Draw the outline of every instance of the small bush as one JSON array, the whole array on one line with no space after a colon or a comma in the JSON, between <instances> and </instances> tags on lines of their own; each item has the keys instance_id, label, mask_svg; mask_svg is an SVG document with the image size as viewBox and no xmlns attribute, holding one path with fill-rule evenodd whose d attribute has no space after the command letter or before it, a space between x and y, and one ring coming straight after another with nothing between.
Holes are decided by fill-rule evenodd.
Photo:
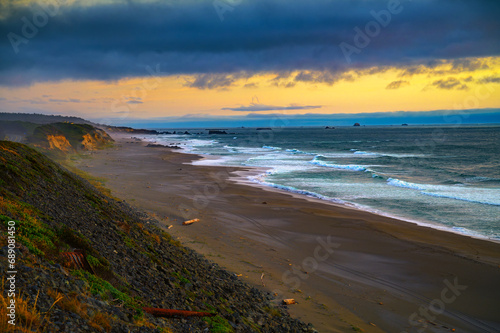
<instances>
[{"instance_id":1,"label":"small bush","mask_svg":"<svg viewBox=\"0 0 500 333\"><path fill-rule=\"evenodd\" d=\"M210 332L217 333L230 333L234 332L234 330L227 320L225 318L218 316L214 316L216 317L209 317L204 319L210 326Z\"/></svg>"}]
</instances>

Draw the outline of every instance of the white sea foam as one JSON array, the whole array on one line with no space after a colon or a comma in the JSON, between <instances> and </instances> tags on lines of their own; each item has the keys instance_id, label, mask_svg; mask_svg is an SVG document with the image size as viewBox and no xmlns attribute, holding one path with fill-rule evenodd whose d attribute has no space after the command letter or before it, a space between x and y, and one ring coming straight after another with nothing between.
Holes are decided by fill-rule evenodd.
<instances>
[{"instance_id":1,"label":"white sea foam","mask_svg":"<svg viewBox=\"0 0 500 333\"><path fill-rule=\"evenodd\" d=\"M385 157L383 156L390 157L399 158L420 157L429 157L430 155L419 154L415 154L395 153L375 152L365 151L360 151L357 149L349 149L356 155L360 155L364 157Z\"/></svg>"},{"instance_id":2,"label":"white sea foam","mask_svg":"<svg viewBox=\"0 0 500 333\"><path fill-rule=\"evenodd\" d=\"M297 149L286 149L285 151L289 153L296 154L312 155L316 155L316 153L309 152L305 152Z\"/></svg>"},{"instance_id":3,"label":"white sea foam","mask_svg":"<svg viewBox=\"0 0 500 333\"><path fill-rule=\"evenodd\" d=\"M354 150L354 154L359 155L376 156L382 156L381 154L377 153L361 151L356 150L355 152Z\"/></svg>"},{"instance_id":4,"label":"white sea foam","mask_svg":"<svg viewBox=\"0 0 500 333\"><path fill-rule=\"evenodd\" d=\"M349 164L349 165L338 164L334 164L318 159L322 157L322 155L317 155L314 159L309 162L312 164L319 165L319 166L331 168L344 170L359 171L366 171L366 167L361 165L353 165Z\"/></svg>"},{"instance_id":5,"label":"white sea foam","mask_svg":"<svg viewBox=\"0 0 500 333\"><path fill-rule=\"evenodd\" d=\"M289 186L272 183L264 180L265 176L273 173L273 171L271 170L262 175L249 177L249 180L256 183L278 189L284 190L288 192L304 195L315 198L340 204L345 205L352 205L344 200L336 199L316 193L311 191L303 190L298 189L292 186Z\"/></svg>"},{"instance_id":6,"label":"white sea foam","mask_svg":"<svg viewBox=\"0 0 500 333\"><path fill-rule=\"evenodd\" d=\"M451 199L465 201L473 203L485 204L487 205L500 206L500 200L487 200L476 198L471 197L457 196L449 194L437 193L422 191L421 193L425 195L436 197Z\"/></svg>"},{"instance_id":7,"label":"white sea foam","mask_svg":"<svg viewBox=\"0 0 500 333\"><path fill-rule=\"evenodd\" d=\"M417 184L412 183L397 179L392 178L388 178L387 181L388 184L392 186L400 187L418 190L424 190L424 188Z\"/></svg>"},{"instance_id":8,"label":"white sea foam","mask_svg":"<svg viewBox=\"0 0 500 333\"><path fill-rule=\"evenodd\" d=\"M257 184L274 188L297 194L338 204L373 213L379 215L397 219L408 222L415 223L415 224L449 232L451 232L477 238L493 240L500 240L500 237L490 237L478 232L475 232L469 229L462 227L452 227L415 220L388 213L371 207L339 199L334 198L310 191L298 189L292 186L281 185L266 181L266 177L273 174L276 170L269 170L264 173L256 176L252 176L248 177L249 180Z\"/></svg>"},{"instance_id":9,"label":"white sea foam","mask_svg":"<svg viewBox=\"0 0 500 333\"><path fill-rule=\"evenodd\" d=\"M481 204L500 206L500 198L499 191L494 189L476 188L474 192L470 187L467 188L457 185L452 186L444 185L418 184L392 178L387 178L387 184L393 186L411 189L419 191L421 194L429 196L449 199L458 200Z\"/></svg>"}]
</instances>

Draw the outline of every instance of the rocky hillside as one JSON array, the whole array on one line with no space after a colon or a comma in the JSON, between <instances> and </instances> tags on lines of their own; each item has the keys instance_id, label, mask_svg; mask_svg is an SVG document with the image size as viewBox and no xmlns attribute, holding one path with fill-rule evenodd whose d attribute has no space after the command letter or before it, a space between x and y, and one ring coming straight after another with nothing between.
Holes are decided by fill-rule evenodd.
<instances>
[{"instance_id":1,"label":"rocky hillside","mask_svg":"<svg viewBox=\"0 0 500 333\"><path fill-rule=\"evenodd\" d=\"M82 124L66 122L40 125L34 123L18 121L0 121L0 140L5 140L26 143L44 152L61 153L77 152L83 150L92 150L104 148L112 144L113 140L105 131L89 124Z\"/></svg>"},{"instance_id":2,"label":"rocky hillside","mask_svg":"<svg viewBox=\"0 0 500 333\"><path fill-rule=\"evenodd\" d=\"M157 226L157 221L121 202L105 195L97 190L85 180L69 172L31 148L14 142L0 141L0 260L7 264L9 220L15 221L16 257L16 329L25 332L33 330L41 332L282 332L305 332L313 330L305 324L290 318L284 308L273 306L268 295L239 281L235 275L226 271L192 251L183 247ZM214 313L215 317L156 318L144 312L144 307L200 311ZM89 266L86 270L69 266L63 254L76 248L83 250ZM6 323L9 283L3 283L4 292L0 298L0 331L14 331L13 326ZM1 264L0 275L7 276L7 265Z\"/></svg>"}]
</instances>

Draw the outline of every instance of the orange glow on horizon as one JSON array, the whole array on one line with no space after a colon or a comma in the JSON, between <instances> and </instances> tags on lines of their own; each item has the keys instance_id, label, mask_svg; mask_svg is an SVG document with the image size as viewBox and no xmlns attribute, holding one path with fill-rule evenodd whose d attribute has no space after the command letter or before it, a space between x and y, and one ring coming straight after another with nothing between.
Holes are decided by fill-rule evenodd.
<instances>
[{"instance_id":1,"label":"orange glow on horizon","mask_svg":"<svg viewBox=\"0 0 500 333\"><path fill-rule=\"evenodd\" d=\"M354 71L345 73L344 77L351 75L355 78L351 80L341 79L333 84L308 82L293 82L294 73L279 85L275 85L275 74L261 74L248 78L236 79L231 86L219 89L201 89L188 87L187 82L193 79L189 76L174 76L158 78L151 77L124 79L115 82L93 81L71 81L38 83L27 87L0 88L0 94L3 112L38 112L78 116L90 119L117 118L125 117L138 118L181 116L188 114L215 115L243 115L249 112L237 112L223 109L249 105L257 100L259 104L271 106L308 105L322 107L313 109L287 110L286 114L321 113L365 113L385 111L426 111L443 109L500 108L499 82L484 82L484 78L498 77L500 70L500 58L487 58L489 68L463 73L450 73L435 67L431 72L416 74L410 77L402 77L400 69L394 68L374 74L362 74ZM296 84L292 87L285 87L286 82ZM476 96L473 104L470 98ZM263 111L270 113L277 111Z\"/></svg>"}]
</instances>

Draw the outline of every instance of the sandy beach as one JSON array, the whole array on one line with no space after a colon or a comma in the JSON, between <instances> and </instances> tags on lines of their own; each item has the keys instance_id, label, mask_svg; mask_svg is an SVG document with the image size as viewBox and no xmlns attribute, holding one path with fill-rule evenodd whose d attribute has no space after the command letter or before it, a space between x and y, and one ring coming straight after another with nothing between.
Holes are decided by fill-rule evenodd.
<instances>
[{"instance_id":1,"label":"sandy beach","mask_svg":"<svg viewBox=\"0 0 500 333\"><path fill-rule=\"evenodd\" d=\"M276 302L292 297L299 304L289 305L289 311L293 316L312 323L320 332L344 332L359 329L370 332L500 332L500 244L420 226L410 223L272 189L244 183L240 177L257 171L243 168L213 167L191 165L199 156L180 153L170 149L146 147L146 143L134 140L129 137L116 137L115 148L93 152L90 157L75 161L77 167L93 176L102 178L113 195L159 218L165 228L185 245L194 249L261 289L277 294ZM181 222L195 218L201 220L186 227Z\"/></svg>"}]
</instances>

